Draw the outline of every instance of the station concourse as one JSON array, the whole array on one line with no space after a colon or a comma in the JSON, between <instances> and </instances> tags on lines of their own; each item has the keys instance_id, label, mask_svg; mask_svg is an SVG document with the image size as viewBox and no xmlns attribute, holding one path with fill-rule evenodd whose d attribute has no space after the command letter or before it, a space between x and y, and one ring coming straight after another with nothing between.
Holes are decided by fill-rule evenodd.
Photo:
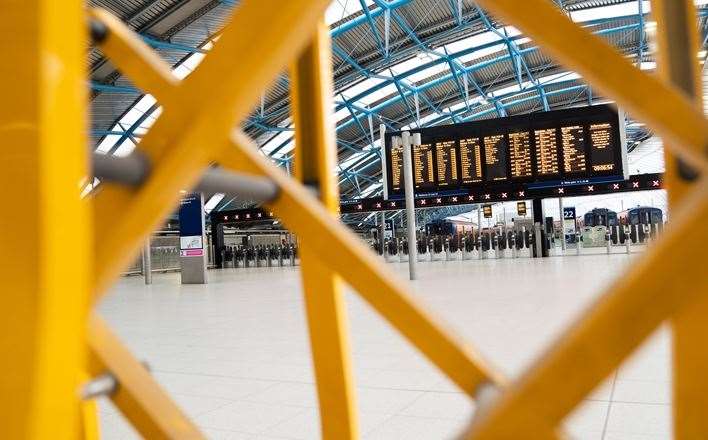
<instances>
[{"instance_id":1,"label":"station concourse","mask_svg":"<svg viewBox=\"0 0 708 440\"><path fill-rule=\"evenodd\" d=\"M189 0L0 1L2 69L5 104L0 112L0 184L8 198L0 218L6 250L0 258L0 305L7 315L0 322L0 439L544 439L643 440L708 438L707 264L708 168L707 74L708 2L701 0L247 0L213 1Z\"/></svg>"}]
</instances>

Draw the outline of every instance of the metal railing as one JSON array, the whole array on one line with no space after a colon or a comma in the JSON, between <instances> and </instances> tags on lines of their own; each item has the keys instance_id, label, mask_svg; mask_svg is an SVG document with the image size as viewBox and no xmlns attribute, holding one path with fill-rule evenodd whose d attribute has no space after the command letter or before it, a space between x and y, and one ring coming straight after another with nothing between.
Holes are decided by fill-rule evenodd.
<instances>
[{"instance_id":1,"label":"metal railing","mask_svg":"<svg viewBox=\"0 0 708 440\"><path fill-rule=\"evenodd\" d=\"M165 393L142 363L133 357L94 310L85 324L86 304L99 300L152 230L177 204L180 189L194 186L213 161L225 169L267 178L278 189L277 197L265 203L300 238L305 299L318 392L323 438L348 440L359 436L340 276L471 399L476 399L477 412L465 437L479 439L556 438L560 421L661 323L670 319L675 332L674 407L676 438L707 438L708 358L704 352L708 284L694 281L703 276L708 196L706 149L708 125L698 105L695 12L691 0L652 0L658 33L660 76L645 75L606 42L574 24L548 0L477 0L488 11L521 29L554 56L652 128L667 142L667 173L673 223L626 275L616 281L518 380L508 381L413 298L408 283L394 275L336 218L337 188L332 172L335 155L334 136L327 115L332 109L329 33L321 18L330 0L243 0L213 48L194 72L181 82L139 36L105 11L91 10L92 34L99 47L138 88L154 95L165 110L137 146L150 165L134 187L107 181L95 195L81 200L75 184L86 176L85 53L83 2L26 0L4 9L3 22L10 23L0 44L11 68L0 70L12 110L0 113L1 137L14 147L0 150L0 157L9 162L3 182L21 220L38 222L36 238L5 238L16 264L0 264L0 273L11 284L2 297L4 308L14 319L0 320L0 351L6 353L0 391L3 438L94 437L95 421L94 395L107 395L144 438L203 438L202 434ZM290 74L296 139L296 181L270 162L243 132L232 129L244 119L264 88L292 61ZM76 391L77 376L92 377L83 394ZM12 212L0 217L14 227L20 219ZM67 248L66 231L75 232ZM89 363L84 365L82 352L88 350Z\"/></svg>"}]
</instances>

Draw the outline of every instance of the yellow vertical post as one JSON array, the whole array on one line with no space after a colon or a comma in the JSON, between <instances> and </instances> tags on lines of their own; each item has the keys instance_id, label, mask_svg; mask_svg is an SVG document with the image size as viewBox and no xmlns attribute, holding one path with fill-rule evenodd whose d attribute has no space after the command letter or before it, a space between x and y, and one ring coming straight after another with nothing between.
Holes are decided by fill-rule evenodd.
<instances>
[{"instance_id":1,"label":"yellow vertical post","mask_svg":"<svg viewBox=\"0 0 708 440\"><path fill-rule=\"evenodd\" d=\"M80 404L77 390L85 358L85 329L90 267L89 253L91 232L87 202L80 199L79 185L87 170L85 53L86 43L83 0L0 0L0 90L4 103L0 108L0 183L4 196L0 227L3 243L0 255L0 277L3 281L0 303L4 315L0 322L0 350L3 370L0 376L0 439L46 438L66 439L79 437Z\"/></svg>"},{"instance_id":2,"label":"yellow vertical post","mask_svg":"<svg viewBox=\"0 0 708 440\"><path fill-rule=\"evenodd\" d=\"M340 278L308 246L306 240L301 240L301 266L303 287L318 394L322 435L323 439L356 439L358 435L350 361L346 314ZM297 178L317 192L321 201L333 216L337 215L339 203L338 182L334 179L337 156L331 115L333 93L329 28L323 23L319 23L312 41L291 68L293 114L296 128L295 171Z\"/></svg>"},{"instance_id":3,"label":"yellow vertical post","mask_svg":"<svg viewBox=\"0 0 708 440\"><path fill-rule=\"evenodd\" d=\"M704 438L708 436L708 419L704 416L708 406L708 380L705 376L708 366L708 352L702 348L708 336L708 324L705 319L708 314L708 296L704 295L688 307L683 308L672 320L673 336L673 390L674 434L677 439ZM691 0L652 0L652 11L657 23L658 67L660 76L690 97L698 109L702 110L702 92L701 73L697 57L698 37L695 8ZM670 208L675 209L684 199L696 176L672 154L665 149L666 161L666 170L665 174ZM695 280L688 278L677 282L687 288L695 288Z\"/></svg>"}]
</instances>

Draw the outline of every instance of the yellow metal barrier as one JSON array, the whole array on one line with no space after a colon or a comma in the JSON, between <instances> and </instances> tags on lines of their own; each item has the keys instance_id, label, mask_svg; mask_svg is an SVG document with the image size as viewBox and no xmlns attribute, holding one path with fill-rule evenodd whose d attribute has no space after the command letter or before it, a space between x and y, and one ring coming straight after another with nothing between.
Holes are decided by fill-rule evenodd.
<instances>
[{"instance_id":1,"label":"yellow metal barrier","mask_svg":"<svg viewBox=\"0 0 708 440\"><path fill-rule=\"evenodd\" d=\"M325 439L354 438L358 436L340 276L468 395L475 399L483 384L499 387L501 396L480 409L467 435L471 438L553 438L562 419L662 321L672 318L676 335L676 436L683 439L708 437L708 423L703 419L708 383L703 376L708 358L699 348L708 328L702 321L706 308L706 283L675 283L703 270L701 248L707 235L701 224L708 215L708 164L703 151L708 142L708 125L701 112L695 56L694 8L691 1L653 0L659 24L661 79L643 74L606 43L574 25L546 0L479 0L481 4L522 29L557 57L662 135L677 158L703 176L691 183L674 170L675 157L669 157L668 179L674 213L671 227L628 276L618 281L528 372L511 385L412 298L406 283L390 273L336 217L337 187L331 175L335 156L331 121L331 71L327 28L320 21L328 0L244 0L213 50L191 76L180 83L162 60L124 25L102 10L90 13L107 31L98 39L102 49L137 86L154 95L165 108L160 118L138 146L154 165L146 183L136 190L106 183L92 199L80 200L76 184L86 173L82 5L77 1L30 0L12 3L2 21L7 38L0 40L0 47L21 57L11 62L16 70L0 69L2 84L14 84L5 94L21 105L0 107L0 139L18 148L0 151L11 162L0 183L7 188L16 212L31 218L38 233L34 239L8 237L11 250L0 263L0 274L10 281L10 291L0 296L0 305L12 312L9 320L0 321L0 351L13 354L0 378L0 411L10 417L0 427L2 438L92 438L97 434L94 407L77 402L77 373L85 368L83 336L89 292L98 298L140 247L143 239L177 203L178 190L192 185L210 163L271 178L280 188L280 196L268 206L301 238L304 290ZM96 314L88 318L89 373L96 375L108 372L120 383L111 399L145 438L202 438L199 432ZM242 120L270 80L291 61L294 119L296 123L296 173L302 184L286 175L260 154L250 138L232 127ZM64 239L48 227L51 220L53 228L82 234L67 259ZM20 221L11 214L0 218L5 231ZM93 207L95 223L91 228L89 209ZM91 259L102 263L92 271ZM23 78L18 88L14 76Z\"/></svg>"},{"instance_id":2,"label":"yellow metal barrier","mask_svg":"<svg viewBox=\"0 0 708 440\"><path fill-rule=\"evenodd\" d=\"M301 266L303 289L318 392L322 437L336 439L358 439L358 432L347 328L346 314L341 280L304 240L301 247ZM331 116L333 89L329 29L323 22L317 26L312 42L290 69L293 119L297 127L294 171L297 178L317 193L324 207L336 218L339 205L338 183L332 171L336 167L337 153Z\"/></svg>"}]
</instances>

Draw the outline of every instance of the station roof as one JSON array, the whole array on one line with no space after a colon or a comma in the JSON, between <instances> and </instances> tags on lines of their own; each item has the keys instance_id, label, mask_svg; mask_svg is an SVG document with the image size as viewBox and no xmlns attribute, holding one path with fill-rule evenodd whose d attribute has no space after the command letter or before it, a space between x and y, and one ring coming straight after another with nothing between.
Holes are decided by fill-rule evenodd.
<instances>
[{"instance_id":1,"label":"station roof","mask_svg":"<svg viewBox=\"0 0 708 440\"><path fill-rule=\"evenodd\" d=\"M381 192L381 169L379 155L379 124L396 129L436 125L607 102L605 98L587 86L579 75L557 64L516 28L499 21L469 0L334 0L325 17L331 28L335 93L335 114L339 160L337 170L342 198L370 197ZM172 66L177 77L186 77L209 51L238 2L230 0L93 0L91 4L108 9L129 25ZM122 155L129 153L160 113L159 103L133 86L95 47L89 51L91 79L92 143L99 152ZM643 70L654 70L655 61L648 37L653 28L648 1L622 0L558 0L554 2L574 21L610 42ZM289 167L293 148L293 130L291 122L287 72L281 72L244 122L243 129L256 140L262 151L282 166ZM629 148L642 153L641 162L651 173L661 166L661 142L647 142L651 135L642 124L630 119L628 123ZM232 209L247 206L249 202L216 195L207 202L208 210ZM699 26L703 36L707 35L708 8L699 0ZM652 153L658 159L646 160Z\"/></svg>"}]
</instances>

